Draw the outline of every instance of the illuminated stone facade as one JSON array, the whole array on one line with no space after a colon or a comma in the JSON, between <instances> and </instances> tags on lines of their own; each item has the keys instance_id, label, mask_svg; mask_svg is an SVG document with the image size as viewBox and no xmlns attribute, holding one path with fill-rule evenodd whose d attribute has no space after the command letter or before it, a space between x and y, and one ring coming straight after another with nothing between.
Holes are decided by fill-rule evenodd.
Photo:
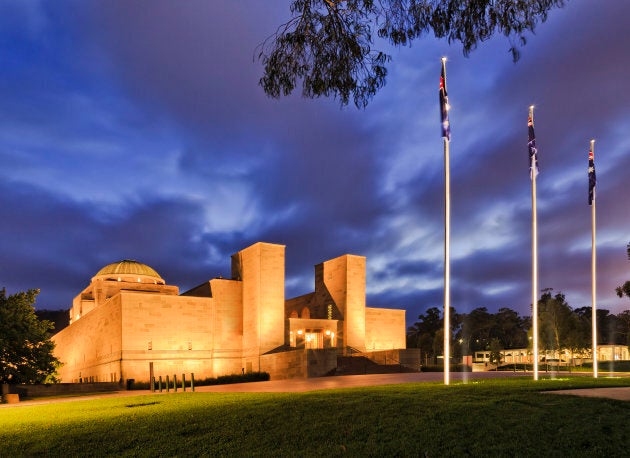
<instances>
[{"instance_id":1,"label":"illuminated stone facade","mask_svg":"<svg viewBox=\"0 0 630 458\"><path fill-rule=\"evenodd\" d=\"M232 255L232 279L215 278L181 294L176 286L169 285L150 267L134 261L123 261L106 266L93 277L91 282L74 300L70 312L71 324L52 337L56 344L55 354L64 364L59 372L63 382L97 382L127 380L148 381L152 370L155 377L195 373L196 379L252 371L267 371L273 379L320 376L336 368L337 355L352 351L379 351L405 348L405 310L369 308L365 306L365 257L345 255L315 266L315 292L285 301L285 246L259 242Z\"/></svg>"}]
</instances>

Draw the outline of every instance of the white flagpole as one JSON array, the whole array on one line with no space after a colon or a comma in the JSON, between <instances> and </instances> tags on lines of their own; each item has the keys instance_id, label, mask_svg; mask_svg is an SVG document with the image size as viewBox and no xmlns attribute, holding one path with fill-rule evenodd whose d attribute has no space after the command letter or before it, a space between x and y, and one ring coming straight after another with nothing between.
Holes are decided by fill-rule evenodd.
<instances>
[{"instance_id":1,"label":"white flagpole","mask_svg":"<svg viewBox=\"0 0 630 458\"><path fill-rule=\"evenodd\" d=\"M592 232L592 255L591 270L592 292L592 336L593 368L593 377L598 378L597 340L597 328L596 305L596 201L595 196L596 190L593 188L593 196L591 208ZM595 140L591 140L590 145L590 150L594 155L594 146Z\"/></svg>"},{"instance_id":2,"label":"white flagpole","mask_svg":"<svg viewBox=\"0 0 630 458\"><path fill-rule=\"evenodd\" d=\"M536 198L536 180L537 172L535 164L531 163L531 181L532 185L531 189L532 197L532 312L533 334L533 352L534 356L533 367L533 379L537 381L539 377L538 370L538 363L539 359L538 346L538 305L537 301L538 281L537 233L537 221ZM534 106L529 106L529 115L533 124L533 112Z\"/></svg>"},{"instance_id":3,"label":"white flagpole","mask_svg":"<svg viewBox=\"0 0 630 458\"><path fill-rule=\"evenodd\" d=\"M444 236L445 240L444 247L444 384L449 386L450 380L450 175L449 140L444 137L444 154L445 176L445 217Z\"/></svg>"},{"instance_id":4,"label":"white flagpole","mask_svg":"<svg viewBox=\"0 0 630 458\"><path fill-rule=\"evenodd\" d=\"M450 160L449 156L450 136L450 125L447 124L444 139L444 157L445 179L445 191L444 195L445 201L444 228L444 310L443 314L444 318L444 385L450 385ZM446 97L446 58L442 56L442 79L440 89ZM446 105L440 108L448 112L448 103L446 99ZM448 117L446 121L448 124Z\"/></svg>"}]
</instances>

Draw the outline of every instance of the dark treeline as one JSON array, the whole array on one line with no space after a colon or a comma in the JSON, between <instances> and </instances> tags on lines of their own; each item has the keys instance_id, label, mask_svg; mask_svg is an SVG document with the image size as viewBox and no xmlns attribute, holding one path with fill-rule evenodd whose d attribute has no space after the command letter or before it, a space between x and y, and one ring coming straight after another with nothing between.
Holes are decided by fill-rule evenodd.
<instances>
[{"instance_id":1,"label":"dark treeline","mask_svg":"<svg viewBox=\"0 0 630 458\"><path fill-rule=\"evenodd\" d=\"M53 323L52 334L55 334L69 325L69 310L49 310L45 309L43 310L35 310L36 317L41 320L47 320Z\"/></svg>"},{"instance_id":2,"label":"dark treeline","mask_svg":"<svg viewBox=\"0 0 630 458\"><path fill-rule=\"evenodd\" d=\"M467 313L459 313L451 306L451 348L452 356L472 355L476 351L493 351L506 349L531 348L531 316L521 316L515 311L508 308L501 308L495 313L491 313L484 307L477 308ZM551 289L546 289L538 302L539 318L539 347L540 351L567 349L574 352L591 349L592 311L591 306L574 309L569 306L561 292L552 296ZM433 306L418 316L418 321L407 329L407 348L420 348L422 361L435 361L438 355L442 355L444 335L442 309ZM630 309L615 316L605 309L597 309L598 345L612 344L630 346Z\"/></svg>"}]
</instances>

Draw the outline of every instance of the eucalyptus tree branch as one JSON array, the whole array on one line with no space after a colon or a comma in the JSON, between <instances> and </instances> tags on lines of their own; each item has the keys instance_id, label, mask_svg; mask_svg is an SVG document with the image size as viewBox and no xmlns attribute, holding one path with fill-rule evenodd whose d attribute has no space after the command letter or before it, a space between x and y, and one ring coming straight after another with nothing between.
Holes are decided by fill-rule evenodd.
<instances>
[{"instance_id":1,"label":"eucalyptus tree branch","mask_svg":"<svg viewBox=\"0 0 630 458\"><path fill-rule=\"evenodd\" d=\"M450 43L460 42L465 56L482 43L497 34L502 34L509 40L512 59L518 61L521 47L526 44L526 33L533 33L536 26L546 20L551 9L564 6L566 0L293 0L290 9L292 17L258 47L258 59L263 63L264 73L259 83L269 96L277 98L288 95L301 83L304 97L334 96L343 107L352 100L357 107L363 108L385 84L390 55L376 49L372 31L376 30L376 37L397 46L408 46L414 40L431 33L438 38L445 38Z\"/></svg>"}]
</instances>

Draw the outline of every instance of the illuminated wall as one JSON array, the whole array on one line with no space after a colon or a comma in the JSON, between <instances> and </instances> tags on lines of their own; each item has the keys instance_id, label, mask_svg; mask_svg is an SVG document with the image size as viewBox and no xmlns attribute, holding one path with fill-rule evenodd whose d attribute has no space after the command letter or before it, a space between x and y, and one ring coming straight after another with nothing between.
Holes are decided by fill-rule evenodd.
<instances>
[{"instance_id":1,"label":"illuminated wall","mask_svg":"<svg viewBox=\"0 0 630 458\"><path fill-rule=\"evenodd\" d=\"M365 257L352 255L343 255L343 256L327 261L315 267L315 281L316 295L325 300L326 294L330 297L333 305L339 315L339 319L343 321L341 332L342 345L361 351L365 351ZM325 303L320 305L320 310L324 307ZM337 317L334 312L332 318Z\"/></svg>"},{"instance_id":2,"label":"illuminated wall","mask_svg":"<svg viewBox=\"0 0 630 458\"><path fill-rule=\"evenodd\" d=\"M215 278L179 295L177 286L167 285L152 268L134 261L121 261L104 267L73 301L71 324L52 337L56 345L55 354L64 364L59 372L63 382L105 382L132 379L148 382L150 365L155 376L170 377L193 373L197 379L249 371L268 370L274 378L283 378L322 375L334 368L336 352L351 347L360 351L380 350L405 347L405 316L402 310L365 308L365 257L344 255L315 266L315 292L285 301L285 246L258 242L232 255L232 279ZM118 267L132 270L129 275L111 276L108 271ZM137 274L136 268L148 275Z\"/></svg>"},{"instance_id":3,"label":"illuminated wall","mask_svg":"<svg viewBox=\"0 0 630 458\"><path fill-rule=\"evenodd\" d=\"M377 308L366 307L365 311L366 321L365 320L366 331L365 335L366 351L372 351L398 349L402 349L406 347L405 321L405 310Z\"/></svg>"},{"instance_id":4,"label":"illuminated wall","mask_svg":"<svg viewBox=\"0 0 630 458\"><path fill-rule=\"evenodd\" d=\"M114 298L100 307L93 310L83 319L76 321L52 337L56 345L54 352L57 357L62 361L63 365L58 371L62 382L118 381L121 377L121 352L122 348L121 325L122 319L121 306L119 298Z\"/></svg>"},{"instance_id":5,"label":"illuminated wall","mask_svg":"<svg viewBox=\"0 0 630 458\"><path fill-rule=\"evenodd\" d=\"M144 291L152 293L158 293L166 295L178 295L179 291L178 287L170 285L160 284L156 284L154 279L143 275L136 275L132 278L122 277L125 279L108 279L107 277L93 278L89 285L79 294L74 298L72 307L69 313L71 323L78 320L84 315L88 313L95 308L103 304L108 300L123 290Z\"/></svg>"},{"instance_id":6,"label":"illuminated wall","mask_svg":"<svg viewBox=\"0 0 630 458\"><path fill-rule=\"evenodd\" d=\"M241 281L243 285L243 366L246 371L259 370L260 366L260 360L259 355L284 345L284 276L285 246L259 242L239 252L232 256L232 277Z\"/></svg>"},{"instance_id":7,"label":"illuminated wall","mask_svg":"<svg viewBox=\"0 0 630 458\"><path fill-rule=\"evenodd\" d=\"M153 363L155 376L177 375L194 373L197 378L213 377L242 371L242 314L241 283L229 280L215 279L207 283L214 297L199 297L192 295L177 296L139 291L121 291L52 337L56 344L55 354L65 363L59 372L64 382L91 381L118 381L122 375L123 379L149 380L149 363Z\"/></svg>"}]
</instances>

